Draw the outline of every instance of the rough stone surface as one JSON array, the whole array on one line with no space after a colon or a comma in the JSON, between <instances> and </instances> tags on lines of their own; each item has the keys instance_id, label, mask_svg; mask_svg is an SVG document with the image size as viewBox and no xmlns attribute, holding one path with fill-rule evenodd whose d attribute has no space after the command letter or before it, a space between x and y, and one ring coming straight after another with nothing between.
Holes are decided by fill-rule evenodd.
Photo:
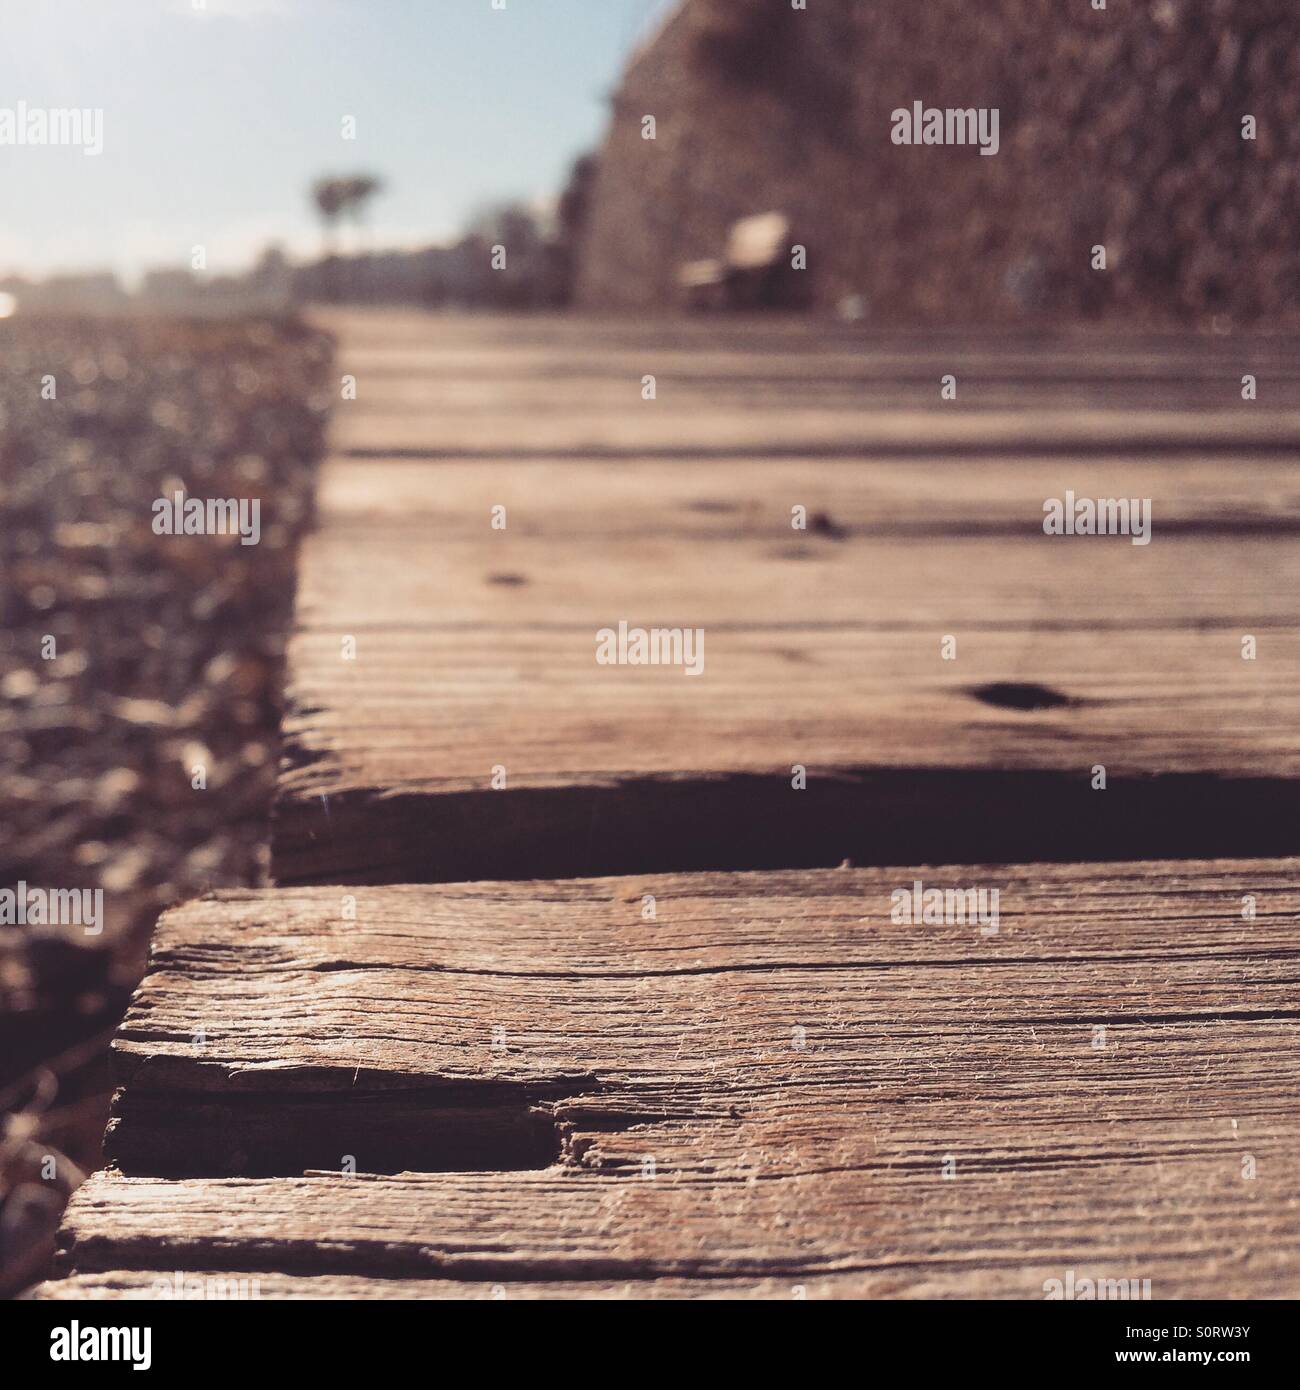
<instances>
[{"instance_id":1,"label":"rough stone surface","mask_svg":"<svg viewBox=\"0 0 1300 1390\"><path fill-rule=\"evenodd\" d=\"M619 93L595 191L579 297L589 306L647 307L673 302L675 270L683 261L720 254L728 226L740 216L779 208L794 218L794 239L808 246L813 301L822 309L861 294L873 321L997 321L1041 317L1213 322L1216 327L1294 319L1298 270L1295 236L1300 135L1300 11L1291 0L1112 0L1100 11L1088 0L1012 0L974 5L965 0L818 0L798 11L785 0L687 0L632 62ZM986 158L971 146L902 146L891 143L891 112L919 100L932 107L998 107L1000 153ZM1108 270L1091 269L1093 246L1106 246ZM656 116L656 140L642 139L642 117ZM1258 137L1242 139L1242 117L1255 116Z\"/></svg>"}]
</instances>

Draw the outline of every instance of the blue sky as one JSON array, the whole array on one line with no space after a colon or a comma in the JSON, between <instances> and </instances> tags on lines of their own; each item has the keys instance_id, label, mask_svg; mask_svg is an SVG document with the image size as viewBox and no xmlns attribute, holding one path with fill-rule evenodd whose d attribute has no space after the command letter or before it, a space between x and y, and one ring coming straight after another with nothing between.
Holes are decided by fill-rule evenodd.
<instances>
[{"instance_id":1,"label":"blue sky","mask_svg":"<svg viewBox=\"0 0 1300 1390\"><path fill-rule=\"evenodd\" d=\"M93 157L78 149L0 145L0 274L95 267L133 276L145 265L188 263L191 246L203 243L212 270L243 268L272 239L297 255L317 252L321 234L306 191L320 173L377 172L389 186L370 217L376 244L420 245L454 236L475 208L508 198L543 199L558 192L573 156L599 141L607 116L606 101L632 48L671 6L671 0L507 0L500 10L489 0L207 0L196 10L196 0L6 0L0 56L0 108L72 106L104 110L104 151ZM341 138L343 116L356 117L356 140Z\"/></svg>"}]
</instances>

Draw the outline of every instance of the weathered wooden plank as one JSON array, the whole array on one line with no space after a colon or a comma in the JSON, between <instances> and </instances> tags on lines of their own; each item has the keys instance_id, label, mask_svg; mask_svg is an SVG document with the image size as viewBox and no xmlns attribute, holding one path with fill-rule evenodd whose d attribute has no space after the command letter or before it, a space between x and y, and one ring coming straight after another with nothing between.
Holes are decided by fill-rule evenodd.
<instances>
[{"instance_id":1,"label":"weathered wooden plank","mask_svg":"<svg viewBox=\"0 0 1300 1390\"><path fill-rule=\"evenodd\" d=\"M790 459L760 455L743 461L715 460L703 468L693 462L627 457L616 465L565 458L484 465L483 461L357 460L334 456L320 470L317 504L322 524L332 531L348 525L414 528L437 540L472 537L488 526L494 506L506 507L507 531L496 534L503 547L516 538L679 537L685 540L750 538L795 539L793 507L805 508L811 536L844 539L854 535L1043 535L1044 502L1070 488L1079 497L1150 497L1157 540L1188 531L1224 535L1246 531L1289 532L1300 526L1300 487L1293 462L1245 455L1223 458L1175 455L1158 457L990 458L974 466L961 459L899 460Z\"/></svg>"},{"instance_id":2,"label":"weathered wooden plank","mask_svg":"<svg viewBox=\"0 0 1300 1390\"><path fill-rule=\"evenodd\" d=\"M433 455L530 456L561 452L607 455L639 450L669 456L750 453L954 452L1170 449L1292 448L1300 442L1300 384L1293 379L1294 345L1288 339L1140 338L1117 341L1091 336L887 335L807 321L681 325L590 320L538 321L344 311L323 317L342 337L341 368L356 382L356 395L341 404L335 418L335 447L372 456L386 451ZM1242 376L1256 376L1258 399L1242 401ZM956 377L957 398L941 399L941 379ZM643 399L648 377L654 377L654 399Z\"/></svg>"},{"instance_id":3,"label":"weathered wooden plank","mask_svg":"<svg viewBox=\"0 0 1300 1390\"><path fill-rule=\"evenodd\" d=\"M316 307L312 316L339 337L342 360L365 372L513 382L529 378L640 374L648 355L671 372L700 377L936 381L947 370L1032 384L1146 381L1174 386L1191 376L1206 381L1229 380L1239 400L1241 374L1250 371L1281 386L1292 382L1299 343L1295 335L1234 333L1228 336L1103 331L945 330L910 331L800 317L623 317L433 314L389 308L378 310Z\"/></svg>"},{"instance_id":4,"label":"weathered wooden plank","mask_svg":"<svg viewBox=\"0 0 1300 1390\"><path fill-rule=\"evenodd\" d=\"M431 464L334 460L323 483L323 528L304 551L274 861L280 881L390 881L916 859L1177 853L1206 854L1294 849L1300 654L1292 595L1300 589L1295 490L1287 466L1241 455L1228 468L1209 458L1001 460L986 465L774 459L698 467L630 456L615 466L579 462ZM1044 536L1043 503L1069 489L1078 495L1150 497L1153 539ZM702 630L704 670L597 665L597 633L619 625ZM1087 779L1100 763L1112 780L1152 776L1233 778L1221 789L1151 782L1134 802L1095 799ZM927 784L952 814L939 834L908 773L959 774L964 786ZM789 782L798 766L815 770L816 794L792 803ZM1241 660L1245 636L1264 643L1259 660ZM943 637L956 638L956 660L944 659Z\"/></svg>"},{"instance_id":5,"label":"weathered wooden plank","mask_svg":"<svg viewBox=\"0 0 1300 1390\"><path fill-rule=\"evenodd\" d=\"M115 1047L125 1082L107 1149L129 1172L190 1172L185 1180L97 1178L73 1201L68 1228L73 1273L184 1269L485 1282L707 1280L798 1282L853 1275L856 1294L1040 1296L1046 1278L1150 1277L1155 1295L1268 1296L1300 1288L1300 1185L1290 1161L1300 1124L1291 1095L1300 1035L1293 966L1300 947L1298 860L1208 863L830 871L360 889L352 905L330 888L221 895L165 916L148 974ZM895 897L919 877L927 887L997 887L998 922L892 922ZM553 1131L554 1150L527 1153L500 1128L527 1119ZM264 1179L220 1180L233 1166ZM341 1175L348 1154L365 1177ZM449 1151L438 1117L459 1137Z\"/></svg>"},{"instance_id":6,"label":"weathered wooden plank","mask_svg":"<svg viewBox=\"0 0 1300 1390\"><path fill-rule=\"evenodd\" d=\"M731 365L691 355L672 363L643 350L613 361L575 361L569 372L553 369L506 377L501 370L468 374L458 368L414 372L398 361L391 370L356 371L358 395L341 406L344 425L417 416L459 428L507 409L547 432L594 414L606 422L618 414L667 416L681 428L704 429L706 415L733 416L740 410L756 410L765 417L795 410L810 423L818 413L849 423L879 413L912 415L940 434L952 427L942 417L975 417L973 429L991 412L1027 411L1045 416L1074 412L1081 418L1069 424L1069 437L1087 440L1081 422L1093 421L1107 431L1122 428L1124 415L1134 414L1133 426L1147 433L1157 424L1187 439L1191 422L1200 422L1212 440L1220 423L1233 422L1249 435L1266 418L1274 427L1295 419L1300 390L1293 378L1275 377L1264 382L1265 405L1241 400L1241 373L1199 368L1181 377L1173 370L1150 376L1109 373L1092 377L1008 370L1003 366L937 362L898 374L883 374L859 359L810 354L797 368L753 356ZM956 396L945 401L940 384L946 374L957 377ZM648 398L647 375L654 377L654 398ZM1174 417L1188 415L1188 427Z\"/></svg>"},{"instance_id":7,"label":"weathered wooden plank","mask_svg":"<svg viewBox=\"0 0 1300 1390\"><path fill-rule=\"evenodd\" d=\"M1150 1282L1151 1298L1295 1297L1300 1258L1293 1184L1285 1176L1294 1128L1253 1147L1260 1173L1251 1183L1241 1177L1241 1141L1207 1141L1172 1158L1072 1162L1065 1156L964 1171L960 1159L953 1180L942 1177L942 1154L928 1146L915 1163L893 1162L847 1172L813 1171L794 1178L658 1171L654 1179L541 1173L416 1175L162 1182L97 1175L74 1196L66 1225L79 1277L128 1265L134 1273L240 1269L291 1286L325 1268L365 1296L411 1296L413 1281L428 1278L430 1296L464 1296L445 1281L477 1285L480 1297L502 1284L524 1298L582 1280L594 1296L649 1296L790 1297L801 1284L808 1296L1044 1298L1049 1279L1109 1278Z\"/></svg>"},{"instance_id":8,"label":"weathered wooden plank","mask_svg":"<svg viewBox=\"0 0 1300 1390\"><path fill-rule=\"evenodd\" d=\"M340 411L333 432L334 448L362 457L407 454L417 457L536 457L572 452L594 458L638 453L687 458L709 455L798 454L816 450L827 455L914 454L1079 453L1090 449L1116 452L1164 449L1236 452L1246 449L1294 451L1300 444L1300 411L1241 408L1193 413L1183 409L1084 410L1076 406L1047 409L1025 407L960 410L811 406L766 398L760 403L735 403L728 409L703 400L692 410L661 397L644 402L629 387L630 403L580 409L580 397L551 415L540 414L503 394L475 409L456 409L447 401L410 406Z\"/></svg>"},{"instance_id":9,"label":"weathered wooden plank","mask_svg":"<svg viewBox=\"0 0 1300 1390\"><path fill-rule=\"evenodd\" d=\"M1296 624L1300 571L1300 544L1294 536L1160 537L1143 546L1122 537L1023 537L953 535L930 544L889 536L855 536L843 541L789 529L702 545L676 535L593 537L521 536L501 539L483 515L480 536L455 538L406 527L326 527L304 547L298 606L298 627L335 636L371 628L420 632L466 626L537 631L540 625L580 627L593 662L595 630L625 617L632 624L805 630L833 626L960 633L964 630L1225 628L1236 634Z\"/></svg>"},{"instance_id":10,"label":"weathered wooden plank","mask_svg":"<svg viewBox=\"0 0 1300 1390\"><path fill-rule=\"evenodd\" d=\"M541 534L458 538L454 519L442 535L415 527L328 527L306 548L285 726L287 752L273 840L278 881L393 881L839 862L1290 851L1300 814L1300 651L1292 595L1300 591L1300 547L1291 537L1106 539L955 537L925 543L872 535L693 542L679 534L577 539ZM595 661L597 632L620 624L704 631L704 672L693 678L680 666L603 666ZM1108 791L1090 788L1096 766L1107 768ZM1257 660L1241 659L1246 635L1258 639ZM808 791L792 790L797 767L808 769ZM1222 778L1214 784L1132 778ZM955 660L944 659L943 637L955 637Z\"/></svg>"},{"instance_id":11,"label":"weathered wooden plank","mask_svg":"<svg viewBox=\"0 0 1300 1390\"><path fill-rule=\"evenodd\" d=\"M304 553L273 861L279 881L397 881L915 859L1289 851L1299 806L1296 761L1300 499L1287 462L1241 451L1269 419L1240 397L1241 362L1269 381L1268 408L1286 410L1291 341L1049 335L886 337L821 324L540 322L341 313L337 324L361 394L336 412L336 445L370 457L333 460L322 485L323 528ZM1153 542L1042 535L1045 500L1081 496L1150 498ZM620 624L702 632L703 672L596 664L596 634ZM390 425L437 448L446 464L383 456ZM911 398L943 366L969 387L956 403ZM674 388L649 401L619 395L650 372ZM815 767L816 792L792 803L790 779ZM1135 457L1097 449L1145 440L1157 452ZM1112 781L1100 802L1086 780L1100 763ZM1262 640L1267 656L1243 662L1244 637ZM851 454L864 428L876 459Z\"/></svg>"},{"instance_id":12,"label":"weathered wooden plank","mask_svg":"<svg viewBox=\"0 0 1300 1390\"><path fill-rule=\"evenodd\" d=\"M556 1113L616 1112L679 1118L729 1111L752 1091L760 1110L784 1087L881 1087L902 1107L944 1094L944 1072L969 1073L973 1055L1016 1057L1001 1079L1045 1116L1080 1099L1071 1086L1054 1099L1047 1078L1108 1062L1093 1078L1100 1091L1166 1086L1136 1055L1212 1046L1205 1024L1266 1050L1293 1028L1293 951L1300 939L1293 859L1077 867L1051 865L660 876L515 884L394 885L345 893L325 887L218 895L162 917L148 974L113 1046L128 1097L152 1090L224 1095L341 1093L346 1100L442 1088L450 1105L536 1099ZM901 927L891 921L895 892L919 877L933 885L998 887L1001 917L994 932L970 922ZM1136 1027L1119 1059L1090 1055L1091 1022ZM1205 1092L1190 1078L1185 1091L1160 1103L1165 1114L1195 1111ZM1271 1068L1259 1066L1258 1095L1269 1093ZM178 1125L164 1110L141 1128ZM790 1045L795 1022L806 1028L805 1047ZM125 1117L114 1132L115 1153L132 1123ZM1248 893L1258 916L1242 919Z\"/></svg>"},{"instance_id":13,"label":"weathered wooden plank","mask_svg":"<svg viewBox=\"0 0 1300 1390\"><path fill-rule=\"evenodd\" d=\"M183 1272L178 1271L126 1270L80 1274L44 1282L27 1296L37 1299L78 1301L159 1299L164 1298L316 1300L398 1299L403 1300L631 1300L840 1299L893 1296L896 1282L870 1273L822 1275L810 1282L805 1279L629 1278L622 1282L565 1280L489 1282L472 1280L376 1278L345 1274L291 1274L261 1270ZM943 1296L943 1280L936 1280L930 1296ZM105 1180L96 1174L95 1184Z\"/></svg>"}]
</instances>

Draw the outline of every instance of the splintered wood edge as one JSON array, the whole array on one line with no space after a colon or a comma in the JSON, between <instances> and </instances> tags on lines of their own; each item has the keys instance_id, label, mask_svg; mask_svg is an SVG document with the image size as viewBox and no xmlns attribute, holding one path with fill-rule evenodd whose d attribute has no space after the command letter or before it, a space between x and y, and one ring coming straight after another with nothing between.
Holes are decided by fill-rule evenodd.
<instances>
[{"instance_id":1,"label":"splintered wood edge","mask_svg":"<svg viewBox=\"0 0 1300 1390\"><path fill-rule=\"evenodd\" d=\"M1243 1182L1238 1152L1186 1156L1177 1163L1041 1166L1029 1161L1002 1172L946 1179L938 1152L922 1166L813 1174L740 1185L712 1175L607 1178L588 1174L405 1174L383 1179L320 1174L296 1179L159 1182L97 1174L73 1198L64 1224L62 1264L74 1276L235 1270L294 1282L309 1274L375 1280L436 1280L515 1284L581 1281L598 1293L629 1280L699 1280L816 1285L849 1276L874 1295L1044 1297L1046 1281L1070 1276L1149 1279L1155 1298L1295 1296L1300 1272L1300 1201L1286 1171L1295 1136L1293 1131L1261 1153L1259 1182Z\"/></svg>"}]
</instances>

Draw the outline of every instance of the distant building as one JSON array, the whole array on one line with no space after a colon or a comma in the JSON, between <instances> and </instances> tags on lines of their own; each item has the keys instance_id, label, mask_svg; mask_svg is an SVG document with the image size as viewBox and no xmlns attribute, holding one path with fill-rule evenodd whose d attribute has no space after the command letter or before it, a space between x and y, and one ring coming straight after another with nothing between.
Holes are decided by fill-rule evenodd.
<instances>
[{"instance_id":1,"label":"distant building","mask_svg":"<svg viewBox=\"0 0 1300 1390\"><path fill-rule=\"evenodd\" d=\"M297 268L292 285L296 299L315 302L399 303L431 307L452 306L483 302L489 291L490 249L469 238L451 247L430 247L414 251L377 252L347 257L332 257Z\"/></svg>"},{"instance_id":2,"label":"distant building","mask_svg":"<svg viewBox=\"0 0 1300 1390\"><path fill-rule=\"evenodd\" d=\"M80 274L58 274L37 283L15 276L0 280L0 291L12 295L20 312L67 312L90 313L119 312L129 301L117 278L110 272Z\"/></svg>"},{"instance_id":3,"label":"distant building","mask_svg":"<svg viewBox=\"0 0 1300 1390\"><path fill-rule=\"evenodd\" d=\"M146 272L142 278L136 297L143 303L161 307L174 307L193 301L204 293L205 283L197 274L187 268L158 268Z\"/></svg>"},{"instance_id":4,"label":"distant building","mask_svg":"<svg viewBox=\"0 0 1300 1390\"><path fill-rule=\"evenodd\" d=\"M156 267L145 272L134 294L127 294L111 274L61 275L36 283L15 276L0 282L0 293L12 294L21 312L137 312L203 316L280 311L296 304L337 302L459 308L474 307L525 309L551 307L560 300L560 270L554 246L540 241L509 256L506 267L493 270L493 247L473 235L452 246L330 257L295 267L278 248L268 248L254 268L241 276L192 271L187 267Z\"/></svg>"}]
</instances>

